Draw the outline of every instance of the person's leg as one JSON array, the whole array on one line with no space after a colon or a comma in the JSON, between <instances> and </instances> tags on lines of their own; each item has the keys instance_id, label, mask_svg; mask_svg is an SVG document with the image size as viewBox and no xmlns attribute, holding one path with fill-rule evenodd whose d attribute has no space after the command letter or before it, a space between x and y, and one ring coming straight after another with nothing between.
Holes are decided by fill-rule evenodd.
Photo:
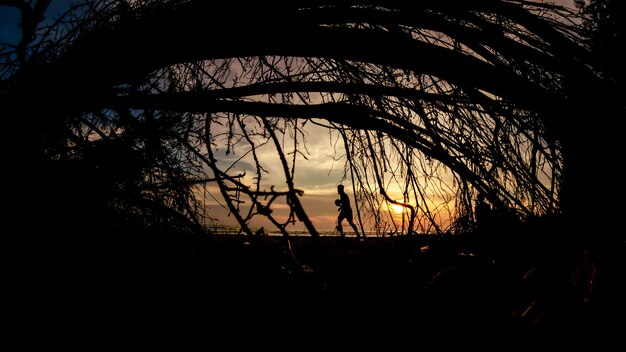
<instances>
[{"instance_id":1,"label":"person's leg","mask_svg":"<svg viewBox=\"0 0 626 352\"><path fill-rule=\"evenodd\" d=\"M356 234L357 238L360 238L360 235L358 230L352 219L348 219L349 224L353 229ZM363 237L365 237L365 234L363 234Z\"/></svg>"},{"instance_id":2,"label":"person's leg","mask_svg":"<svg viewBox=\"0 0 626 352\"><path fill-rule=\"evenodd\" d=\"M339 232L341 237L345 237L344 236L342 225L342 222L344 218L341 214L340 214L337 221L337 229Z\"/></svg>"}]
</instances>

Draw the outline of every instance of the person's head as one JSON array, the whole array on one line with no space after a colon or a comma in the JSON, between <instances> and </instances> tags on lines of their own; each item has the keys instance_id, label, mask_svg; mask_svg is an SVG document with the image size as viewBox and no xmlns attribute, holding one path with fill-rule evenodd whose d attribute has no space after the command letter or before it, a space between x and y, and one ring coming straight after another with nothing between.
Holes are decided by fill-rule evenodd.
<instances>
[{"instance_id":1,"label":"person's head","mask_svg":"<svg viewBox=\"0 0 626 352\"><path fill-rule=\"evenodd\" d=\"M337 186L337 189L339 193L342 193L344 190L344 186L340 184L340 185Z\"/></svg>"}]
</instances>

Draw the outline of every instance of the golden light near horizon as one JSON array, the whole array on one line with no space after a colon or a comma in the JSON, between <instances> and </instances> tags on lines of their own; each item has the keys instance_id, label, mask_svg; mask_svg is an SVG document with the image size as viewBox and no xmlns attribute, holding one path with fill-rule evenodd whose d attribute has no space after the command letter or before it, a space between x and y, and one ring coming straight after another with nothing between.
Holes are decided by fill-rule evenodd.
<instances>
[{"instance_id":1,"label":"golden light near horizon","mask_svg":"<svg viewBox=\"0 0 626 352\"><path fill-rule=\"evenodd\" d=\"M390 207L391 210L396 214L400 215L405 211L405 207L402 206L397 204L391 204Z\"/></svg>"}]
</instances>

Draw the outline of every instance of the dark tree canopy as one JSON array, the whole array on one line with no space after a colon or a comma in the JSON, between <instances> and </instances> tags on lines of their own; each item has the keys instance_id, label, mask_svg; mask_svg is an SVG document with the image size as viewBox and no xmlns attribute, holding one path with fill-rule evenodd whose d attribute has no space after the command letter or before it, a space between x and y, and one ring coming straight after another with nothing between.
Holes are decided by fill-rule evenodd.
<instances>
[{"instance_id":1,"label":"dark tree canopy","mask_svg":"<svg viewBox=\"0 0 626 352\"><path fill-rule=\"evenodd\" d=\"M598 68L605 79L616 81L622 85L624 81L624 69L622 64L625 60L623 51L619 49L624 41L624 22L625 24L624 12L619 10L619 2L614 0L594 0L592 1L576 1L577 5L581 8L581 11L585 19L583 23L585 34L589 41L590 48L594 57L594 66Z\"/></svg>"},{"instance_id":2,"label":"dark tree canopy","mask_svg":"<svg viewBox=\"0 0 626 352\"><path fill-rule=\"evenodd\" d=\"M0 7L20 14L21 39L0 45L0 115L3 120L4 171L9 220L17 224L9 230L10 276L20 297L20 318L44 326L75 338L83 335L61 323L64 318L91 332L99 322L106 337L121 324L134 334L141 325L180 324L198 320L214 324L202 332L217 337L224 329L249 339L257 330L279 340L305 330L304 344L348 327L359 331L346 337L369 342L376 332L387 342L402 335L413 344L422 343L417 334L439 343L430 333L475 332L491 339L501 332L514 337L565 331L567 338L583 338L623 321L625 241L622 227L624 186L620 173L625 112L621 44L623 29L617 0L594 0L580 5L580 11L541 2L521 0L389 0L216 2L201 0L87 0L76 2L56 18L46 11L51 1L0 0ZM355 225L379 235L425 233L437 235L370 238L365 242L319 237L301 182L313 133L321 133L334 143L327 157L340 172L355 211ZM237 231L251 236L207 236L209 226L221 219L205 203L216 204L238 222ZM252 225L260 217L279 230L286 238L265 237ZM305 228L314 238L289 238L294 223Z\"/></svg>"},{"instance_id":3,"label":"dark tree canopy","mask_svg":"<svg viewBox=\"0 0 626 352\"><path fill-rule=\"evenodd\" d=\"M74 214L113 214L145 223L169 221L198 229L211 217L203 211L202 198L215 197L237 220L246 234L251 217L264 216L285 233L287 224L300 220L312 235L317 233L300 201L302 193L294 182L295 165L306 157L306 125L322 125L343 142L346 178L353 180L361 225L383 232L401 226L400 231L441 232L454 228L440 218L445 212L452 220L471 217L476 193L484 193L495 208L511 211L524 218L579 210L596 196L581 189L611 158L587 166L588 157L612 152L596 145L610 129L613 108L605 93L611 88L592 67L593 58L579 26L580 18L571 10L540 2L495 0L464 2L438 0L407 3L400 1L360 1L239 4L198 1L89 1L73 7L53 24L37 25L48 2L3 4L21 9L23 37L15 47L3 46L1 102L9 131L23 131L10 142L17 151L11 158L17 182L57 189L50 196L65 198ZM264 184L264 161L256 158L258 148L274 148L283 165L284 185ZM392 203L407 209L401 225L391 222L383 213ZM246 151L239 163L224 164L216 152ZM275 200L290 205L288 219L274 218L271 207ZM400 191L401 199L389 196L388 189ZM242 162L256 165L245 173ZM98 205L90 210L80 204Z\"/></svg>"}]
</instances>

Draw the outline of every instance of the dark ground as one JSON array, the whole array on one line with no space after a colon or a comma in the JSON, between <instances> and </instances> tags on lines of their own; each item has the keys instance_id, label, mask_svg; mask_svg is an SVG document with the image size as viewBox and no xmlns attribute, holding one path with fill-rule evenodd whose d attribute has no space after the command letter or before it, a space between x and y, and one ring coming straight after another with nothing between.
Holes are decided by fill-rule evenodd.
<instances>
[{"instance_id":1,"label":"dark ground","mask_svg":"<svg viewBox=\"0 0 626 352\"><path fill-rule=\"evenodd\" d=\"M25 280L25 302L21 319L34 319L43 326L60 327L79 335L101 334L103 330L133 334L144 329L155 331L192 327L213 338L234 335L275 336L338 336L366 341L387 336L395 341L430 338L436 334L455 336L467 334L480 338L545 336L592 337L620 333L624 324L623 303L623 248L616 247L618 261L601 267L575 246L564 246L557 238L550 241L529 236L504 242L500 239L489 242L475 235L440 237L417 236L413 237L369 238L363 243L353 238L323 237L319 242L307 237L292 237L293 257L284 238L265 236L252 238L228 235L209 237L152 233L125 237L124 242L103 237L100 241L85 240L62 249L59 243L32 253L39 260Z\"/></svg>"}]
</instances>

